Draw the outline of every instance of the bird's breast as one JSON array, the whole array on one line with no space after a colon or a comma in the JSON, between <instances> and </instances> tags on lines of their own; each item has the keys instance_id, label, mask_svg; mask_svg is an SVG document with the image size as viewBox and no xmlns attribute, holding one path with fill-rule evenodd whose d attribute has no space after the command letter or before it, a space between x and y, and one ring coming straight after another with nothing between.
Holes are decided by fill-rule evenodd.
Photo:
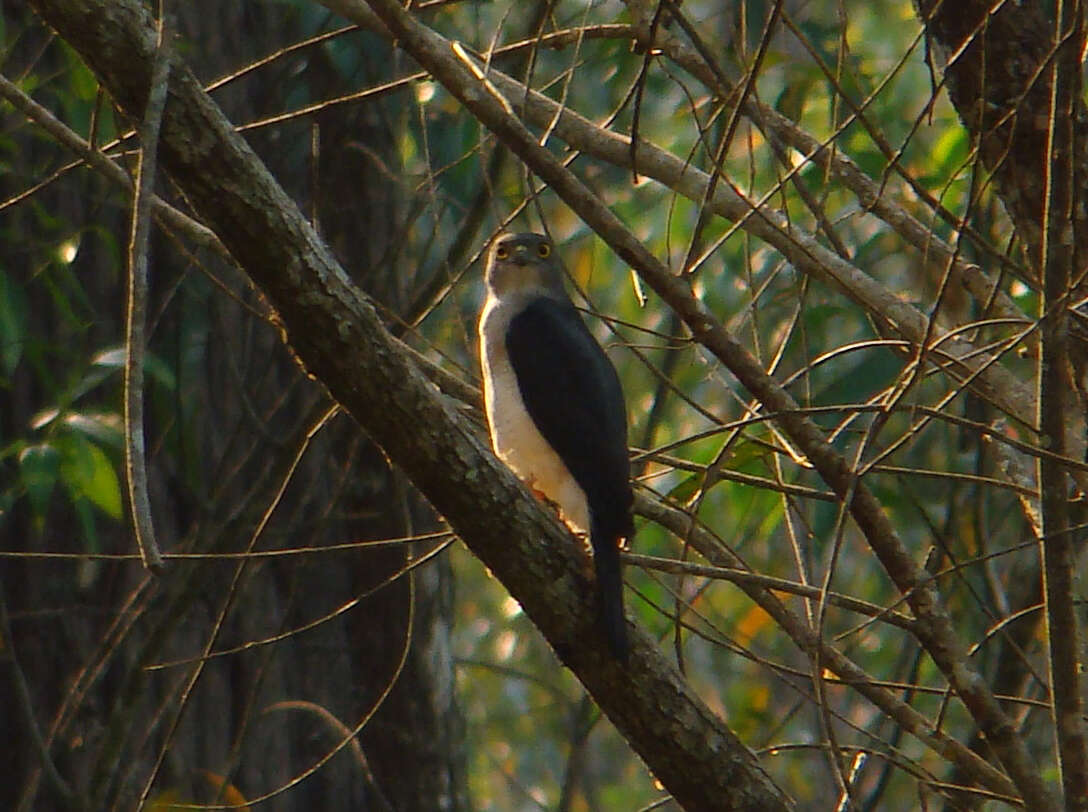
<instances>
[{"instance_id":1,"label":"bird's breast","mask_svg":"<svg viewBox=\"0 0 1088 812\"><path fill-rule=\"evenodd\" d=\"M497 456L525 482L559 506L565 520L577 532L589 532L587 497L558 455L542 435L526 408L505 344L507 330L516 310L497 300L489 299L481 316L479 331L481 362L483 375L485 407L493 448Z\"/></svg>"}]
</instances>

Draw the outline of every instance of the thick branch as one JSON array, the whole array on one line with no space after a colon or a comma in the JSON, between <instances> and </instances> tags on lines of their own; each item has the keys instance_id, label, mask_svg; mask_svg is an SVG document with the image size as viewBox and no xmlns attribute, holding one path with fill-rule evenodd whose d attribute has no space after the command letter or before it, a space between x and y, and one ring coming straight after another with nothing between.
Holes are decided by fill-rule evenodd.
<instances>
[{"instance_id":1,"label":"thick branch","mask_svg":"<svg viewBox=\"0 0 1088 812\"><path fill-rule=\"evenodd\" d=\"M678 801L690 809L788 809L788 802L725 724L699 700L647 636L632 628L632 663L624 670L604 652L574 541L484 447L469 426L437 394L384 329L374 308L355 288L294 205L184 66L175 62L162 123L160 160L198 212L276 307L286 335L298 357L410 477L518 601L616 725ZM88 62L122 108L132 114L144 109L155 43L154 25L139 0L31 0L35 8Z\"/></svg>"},{"instance_id":2,"label":"thick branch","mask_svg":"<svg viewBox=\"0 0 1088 812\"><path fill-rule=\"evenodd\" d=\"M480 77L480 68L462 50L418 22L394 0L367 0L405 49L536 173L642 277L685 323L696 340L710 350L766 408L780 413L780 425L839 497L848 501L849 512L918 618L918 637L987 737L1018 790L1036 809L1048 810L1057 808L1021 738L978 672L971 665L933 582L915 564L871 490L857 480L847 461L826 440L816 425L800 413L791 395L766 373L757 360L730 334L692 292L687 282L669 272L592 192L535 139L512 113L512 106L493 85ZM790 249L786 252L795 263L816 245ZM767 223L777 232L781 225Z\"/></svg>"}]
</instances>

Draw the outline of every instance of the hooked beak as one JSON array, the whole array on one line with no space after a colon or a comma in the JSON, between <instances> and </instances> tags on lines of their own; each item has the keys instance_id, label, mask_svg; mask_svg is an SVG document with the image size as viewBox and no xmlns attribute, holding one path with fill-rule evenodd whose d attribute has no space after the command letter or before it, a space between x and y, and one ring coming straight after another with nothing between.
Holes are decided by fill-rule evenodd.
<instances>
[{"instance_id":1,"label":"hooked beak","mask_svg":"<svg viewBox=\"0 0 1088 812\"><path fill-rule=\"evenodd\" d=\"M529 255L527 247L523 246L517 246L514 250L511 260L513 263L519 266L524 266L529 264Z\"/></svg>"}]
</instances>

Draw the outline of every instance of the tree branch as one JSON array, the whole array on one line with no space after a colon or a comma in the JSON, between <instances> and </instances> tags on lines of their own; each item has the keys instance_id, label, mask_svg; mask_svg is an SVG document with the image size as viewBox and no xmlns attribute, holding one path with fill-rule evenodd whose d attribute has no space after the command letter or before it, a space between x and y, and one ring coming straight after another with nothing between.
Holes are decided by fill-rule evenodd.
<instances>
[{"instance_id":1,"label":"tree branch","mask_svg":"<svg viewBox=\"0 0 1088 812\"><path fill-rule=\"evenodd\" d=\"M1057 47L1042 7L1032 3L993 3L988 0L964 0L956 4L933 0L915 0L919 15L941 61L949 96L966 128L979 143L979 155L986 170L994 175L997 190L1023 244L1037 287L1041 287L1045 225L1043 216L1049 204L1046 178L1051 177L1049 144L1052 107L1051 84L1043 79ZM1067 102L1067 122L1077 135L1066 161L1072 187L1082 190L1088 182L1088 111L1079 96ZM1071 457L1084 459L1087 441L1084 409L1066 409L1065 441ZM1077 206L1067 224L1078 234L1088 234L1088 210ZM1073 270L1072 291L1081 299L1088 284L1083 266ZM1088 350L1082 340L1069 346L1075 361L1084 366ZM1070 309L1074 303L1067 297L1064 305Z\"/></svg>"},{"instance_id":2,"label":"tree branch","mask_svg":"<svg viewBox=\"0 0 1088 812\"><path fill-rule=\"evenodd\" d=\"M1068 303L1078 265L1077 216L1083 198L1074 184L1073 154L1078 140L1074 119L1081 88L1081 57L1084 45L1084 18L1079 1L1061 3L1055 34L1057 56L1043 78L1051 90L1047 153L1041 255L1044 259L1043 284L1042 354L1039 381L1039 421L1045 444L1061 455L1069 451L1066 441L1066 414L1073 406L1070 395L1075 391L1071 364ZM1088 757L1080 684L1080 635L1074 593L1075 548L1070 519L1070 481L1066 467L1050 459L1039 461L1042 523L1042 548L1051 688L1059 767L1067 809L1088 810Z\"/></svg>"},{"instance_id":3,"label":"tree branch","mask_svg":"<svg viewBox=\"0 0 1088 812\"><path fill-rule=\"evenodd\" d=\"M524 486L486 450L473 431L434 390L386 332L372 304L358 292L294 205L184 65L173 65L161 133L160 162L182 188L195 209L275 306L286 336L298 357L406 473L511 593L678 802L692 809L785 810L790 804L735 735L690 689L646 634L632 628L632 661L625 670L609 656L599 634L574 539L534 501ZM36 10L83 56L122 108L132 114L146 100L155 42L154 24L139 0L31 0Z\"/></svg>"},{"instance_id":4,"label":"tree branch","mask_svg":"<svg viewBox=\"0 0 1088 812\"><path fill-rule=\"evenodd\" d=\"M849 511L882 564L918 617L918 638L981 728L1022 796L1040 810L1057 810L1056 803L1011 721L968 658L934 583L920 570L897 535L877 499L811 420L799 413L794 399L694 296L686 280L675 276L627 230L617 217L591 191L534 138L512 113L513 107L466 52L420 23L393 0L366 0L408 53L516 154L642 277L685 323L695 339L713 353L767 409L780 412L781 427L840 498L846 500ZM805 264L814 252L830 253L813 241L802 243L793 227L767 212L768 241L781 246L793 263ZM775 233L796 239L783 245ZM833 254L827 262L841 262Z\"/></svg>"},{"instance_id":5,"label":"tree branch","mask_svg":"<svg viewBox=\"0 0 1088 812\"><path fill-rule=\"evenodd\" d=\"M157 166L157 148L170 68L170 58L165 40L167 23L165 9L161 9L149 92L139 131L140 148L136 182L132 202L131 227L127 258L129 287L126 311L125 358L124 367L124 448L125 468L133 530L145 567L157 575L164 571L164 563L156 539L149 500L144 435L144 370L146 314L148 291L148 261L152 199Z\"/></svg>"},{"instance_id":6,"label":"tree branch","mask_svg":"<svg viewBox=\"0 0 1088 812\"><path fill-rule=\"evenodd\" d=\"M737 576L735 583L786 632L802 652L810 656L817 652L823 665L880 709L904 729L957 767L964 775L995 792L1008 796L1015 794L1015 788L1005 775L984 759L933 724L894 692L878 684L864 669L817 633L812 626L783 603L761 576L751 573L752 577ZM698 553L718 567L727 567L733 570L745 570L744 564L721 545L701 526L693 525L690 515L638 493L636 497L636 511L669 529L679 538L687 540ZM627 558L635 564L641 563L638 557Z\"/></svg>"}]
</instances>

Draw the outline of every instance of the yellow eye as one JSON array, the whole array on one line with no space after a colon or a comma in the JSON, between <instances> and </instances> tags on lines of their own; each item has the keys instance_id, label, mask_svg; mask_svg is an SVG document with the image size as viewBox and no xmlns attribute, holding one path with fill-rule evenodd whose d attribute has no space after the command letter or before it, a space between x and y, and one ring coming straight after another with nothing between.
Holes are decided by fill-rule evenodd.
<instances>
[{"instance_id":1,"label":"yellow eye","mask_svg":"<svg viewBox=\"0 0 1088 812\"><path fill-rule=\"evenodd\" d=\"M508 258L509 254L509 251L506 247L500 246L496 249L495 255L497 259L504 260Z\"/></svg>"},{"instance_id":2,"label":"yellow eye","mask_svg":"<svg viewBox=\"0 0 1088 812\"><path fill-rule=\"evenodd\" d=\"M550 255L551 251L551 246L546 243L540 243L537 250L540 257L546 258Z\"/></svg>"}]
</instances>

